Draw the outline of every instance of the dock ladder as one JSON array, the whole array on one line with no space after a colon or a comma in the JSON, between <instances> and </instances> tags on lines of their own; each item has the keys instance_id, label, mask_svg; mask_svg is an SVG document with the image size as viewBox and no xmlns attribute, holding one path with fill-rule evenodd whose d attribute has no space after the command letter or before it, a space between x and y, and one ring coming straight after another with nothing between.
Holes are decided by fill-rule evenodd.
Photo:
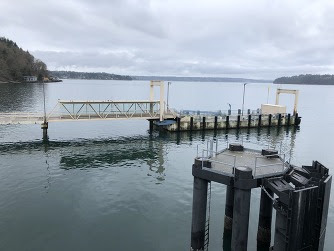
<instances>
[{"instance_id":1,"label":"dock ladder","mask_svg":"<svg viewBox=\"0 0 334 251\"><path fill-rule=\"evenodd\" d=\"M211 181L209 181L208 183L208 187L207 204L207 213L205 227L205 234L204 247L204 251L208 251L209 243L209 239L210 221L210 214L211 196Z\"/></svg>"}]
</instances>

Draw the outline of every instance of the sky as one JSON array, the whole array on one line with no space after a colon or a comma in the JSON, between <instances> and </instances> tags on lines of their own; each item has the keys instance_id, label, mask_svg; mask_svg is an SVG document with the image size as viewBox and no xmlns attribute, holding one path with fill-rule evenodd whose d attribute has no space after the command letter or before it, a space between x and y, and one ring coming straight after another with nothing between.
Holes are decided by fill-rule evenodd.
<instances>
[{"instance_id":1,"label":"sky","mask_svg":"<svg viewBox=\"0 0 334 251\"><path fill-rule=\"evenodd\" d=\"M18 45L46 63L49 70L66 70L96 72L104 72L129 75L203 76L228 77L240 77L264 79L274 79L278 77L305 74L334 74L334 0L328 0L217 0L53 0L0 0L0 35L15 41Z\"/></svg>"}]
</instances>

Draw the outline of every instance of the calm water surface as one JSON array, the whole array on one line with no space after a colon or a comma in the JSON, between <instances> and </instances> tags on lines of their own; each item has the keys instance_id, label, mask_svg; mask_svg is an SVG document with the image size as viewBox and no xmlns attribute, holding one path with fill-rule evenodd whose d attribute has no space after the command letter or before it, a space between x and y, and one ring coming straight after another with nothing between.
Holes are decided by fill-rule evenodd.
<instances>
[{"instance_id":1,"label":"calm water surface","mask_svg":"<svg viewBox=\"0 0 334 251\"><path fill-rule=\"evenodd\" d=\"M205 147L207 140L216 138L223 147L228 142L243 139L245 146L259 148L269 145L276 148L282 143L284 151L292 148L292 163L299 165L310 164L312 160L318 160L334 172L334 130L333 98L334 87L330 86L284 86L284 88L296 88L300 90L299 114L303 117L300 129L271 129L234 131L225 132L187 133L148 132L148 122L139 120L128 121L72 122L53 123L49 125L49 144L42 144L42 132L39 125L0 125L0 250L185 250L189 250L191 222L192 188L191 166L196 155L197 145ZM67 80L62 83L50 83L45 86L47 107L49 112L59 99L149 99L149 82L123 81L97 81ZM173 82L170 88L170 105L177 109L210 110L227 110L229 102L234 110L241 107L243 83L193 83ZM43 112L43 93L41 84L15 85L0 85L0 112ZM222 250L222 239L225 197L225 186L212 183L212 194L210 234L210 250ZM270 85L269 102L274 102L275 86L268 84L250 84L246 86L245 108L255 109L267 101L267 90ZM255 250L260 193L258 189L252 191L249 239L249 250ZM326 250L334 250L334 239L330 237L334 230L334 201L331 200L328 218ZM293 96L283 95L280 102L288 105L290 113L293 105Z\"/></svg>"}]
</instances>

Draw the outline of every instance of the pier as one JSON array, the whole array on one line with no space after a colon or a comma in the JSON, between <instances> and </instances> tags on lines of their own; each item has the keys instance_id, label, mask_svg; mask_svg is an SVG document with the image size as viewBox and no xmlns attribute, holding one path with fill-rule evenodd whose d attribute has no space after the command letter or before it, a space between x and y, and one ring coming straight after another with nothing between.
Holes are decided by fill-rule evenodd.
<instances>
[{"instance_id":1,"label":"pier","mask_svg":"<svg viewBox=\"0 0 334 251\"><path fill-rule=\"evenodd\" d=\"M251 190L255 188L261 188L261 195L258 227L257 232L257 247L281 251L316 250L323 251L332 178L327 168L317 161L313 161L312 165L298 167L291 164L286 154L273 149L256 150L247 148L240 144L229 144L227 148L218 151L218 144L215 149L212 140L203 151L198 153L192 168L192 173L194 177L192 218L191 239L191 250L197 251L202 250L208 250L209 244L209 207L207 198L211 196L208 191L208 186L211 187L212 181L226 185L226 200L224 226L224 240L230 247L232 251L247 251L248 239ZM274 242L271 246L272 209L276 209L276 217L274 229Z\"/></svg>"},{"instance_id":2,"label":"pier","mask_svg":"<svg viewBox=\"0 0 334 251\"><path fill-rule=\"evenodd\" d=\"M187 111L177 111L169 107L165 104L164 89L164 81L150 81L150 92L148 100L59 100L50 112L46 112L45 102L44 98L44 113L27 113L23 112L9 113L0 113L0 125L23 124L40 124L43 131L43 139L47 139L47 133L50 123L59 122L82 121L116 120L143 119L149 121L149 130L152 131L154 127L161 128L173 132L183 131L232 129L281 126L299 126L301 119L297 112L298 94L298 90L293 90L277 89L275 105L265 104L259 109L251 111L250 109L233 111L206 112L186 110ZM286 113L286 107L279 105L279 93L295 94L295 99L294 110L293 114ZM160 88L160 97L158 100L154 99L154 87Z\"/></svg>"}]
</instances>

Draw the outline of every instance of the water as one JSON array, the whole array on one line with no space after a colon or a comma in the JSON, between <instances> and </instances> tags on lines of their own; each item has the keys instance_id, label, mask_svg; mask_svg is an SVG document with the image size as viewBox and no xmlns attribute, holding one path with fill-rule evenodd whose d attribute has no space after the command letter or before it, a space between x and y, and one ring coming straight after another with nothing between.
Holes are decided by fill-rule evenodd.
<instances>
[{"instance_id":1,"label":"water","mask_svg":"<svg viewBox=\"0 0 334 251\"><path fill-rule=\"evenodd\" d=\"M205 148L207 139L217 138L222 147L228 142L243 139L246 146L260 148L269 145L278 147L282 141L284 151L292 148L292 162L297 165L310 164L312 160L318 160L333 172L334 158L332 151L334 144L334 115L332 111L334 86L289 86L283 88L296 88L300 90L299 110L302 120L300 129L281 129L243 130L238 133L231 129L229 134L208 132L186 133L148 132L148 122L139 120L91 122L71 122L53 123L49 125L49 144L42 144L42 132L39 125L14 125L0 126L0 250L189 250L190 240L192 195L192 181L191 168L198 145ZM45 86L47 109L51 110L59 99L149 99L149 82L123 81L101 81L67 80L62 83L50 83ZM243 83L193 83L173 82L170 88L169 103L173 108L199 110L227 110L229 102L234 110L241 107ZM23 85L0 85L0 112L18 111L43 112L43 93L41 84ZM210 250L222 250L222 239L225 197L225 186L213 183L212 190L210 237ZM272 86L268 102L274 102L275 86L267 84L250 84L246 86L245 108L254 109L267 102L267 87ZM249 241L249 250L255 250L260 190L252 190ZM328 218L326 250L333 250L334 240L330 235L334 230L334 201L331 200ZM281 103L288 104L291 113L293 105L293 96L281 95Z\"/></svg>"}]
</instances>

